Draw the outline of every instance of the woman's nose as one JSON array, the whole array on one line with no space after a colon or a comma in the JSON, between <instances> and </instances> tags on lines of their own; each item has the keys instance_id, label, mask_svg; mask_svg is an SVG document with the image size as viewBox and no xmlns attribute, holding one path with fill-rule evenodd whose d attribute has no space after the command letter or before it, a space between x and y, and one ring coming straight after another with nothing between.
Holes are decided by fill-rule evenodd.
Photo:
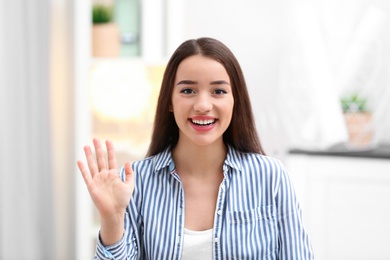
<instances>
[{"instance_id":1,"label":"woman's nose","mask_svg":"<svg viewBox=\"0 0 390 260\"><path fill-rule=\"evenodd\" d=\"M196 98L194 106L195 111L200 112L202 113L211 111L212 107L212 103L210 99L211 98L209 95L205 94L201 94Z\"/></svg>"}]
</instances>

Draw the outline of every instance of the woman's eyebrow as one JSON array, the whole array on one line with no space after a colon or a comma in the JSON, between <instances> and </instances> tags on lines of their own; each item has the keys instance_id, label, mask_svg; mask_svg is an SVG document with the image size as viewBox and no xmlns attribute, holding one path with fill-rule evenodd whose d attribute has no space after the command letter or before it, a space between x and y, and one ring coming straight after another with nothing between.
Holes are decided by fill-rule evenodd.
<instances>
[{"instance_id":1,"label":"woman's eyebrow","mask_svg":"<svg viewBox=\"0 0 390 260\"><path fill-rule=\"evenodd\" d=\"M183 80L179 81L176 85L184 85L182 84L187 85L194 85L198 83L197 81L187 80Z\"/></svg>"},{"instance_id":2,"label":"woman's eyebrow","mask_svg":"<svg viewBox=\"0 0 390 260\"><path fill-rule=\"evenodd\" d=\"M213 81L209 84L212 85L222 85L223 84L230 85L227 81L223 80L215 80L217 81Z\"/></svg>"},{"instance_id":3,"label":"woman's eyebrow","mask_svg":"<svg viewBox=\"0 0 390 260\"><path fill-rule=\"evenodd\" d=\"M197 81L189 80L183 80L179 81L176 85L195 85L199 83ZM210 82L210 85L230 85L227 81L223 80L218 80Z\"/></svg>"}]
</instances>

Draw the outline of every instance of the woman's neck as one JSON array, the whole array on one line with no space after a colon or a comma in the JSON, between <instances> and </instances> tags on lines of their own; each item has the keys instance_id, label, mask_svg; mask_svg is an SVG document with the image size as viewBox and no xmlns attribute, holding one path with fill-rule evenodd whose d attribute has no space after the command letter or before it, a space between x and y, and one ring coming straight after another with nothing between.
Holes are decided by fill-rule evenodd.
<instances>
[{"instance_id":1,"label":"woman's neck","mask_svg":"<svg viewBox=\"0 0 390 260\"><path fill-rule=\"evenodd\" d=\"M200 177L207 175L211 178L210 174L222 174L222 167L226 157L227 151L227 147L222 141L211 145L201 146L186 143L184 144L179 142L172 151L172 155L177 169L180 174L198 175Z\"/></svg>"}]
</instances>

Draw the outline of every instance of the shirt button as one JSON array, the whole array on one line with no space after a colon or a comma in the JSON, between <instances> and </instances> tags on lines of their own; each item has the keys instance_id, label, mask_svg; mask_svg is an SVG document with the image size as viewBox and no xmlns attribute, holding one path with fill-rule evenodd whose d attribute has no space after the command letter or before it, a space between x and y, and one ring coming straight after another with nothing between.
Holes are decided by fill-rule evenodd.
<instances>
[{"instance_id":1,"label":"shirt button","mask_svg":"<svg viewBox=\"0 0 390 260\"><path fill-rule=\"evenodd\" d=\"M217 243L219 242L219 238L217 237L216 236L214 240L216 244Z\"/></svg>"},{"instance_id":2,"label":"shirt button","mask_svg":"<svg viewBox=\"0 0 390 260\"><path fill-rule=\"evenodd\" d=\"M222 213L221 209L220 211L219 209L217 212L218 215L221 215Z\"/></svg>"}]
</instances>

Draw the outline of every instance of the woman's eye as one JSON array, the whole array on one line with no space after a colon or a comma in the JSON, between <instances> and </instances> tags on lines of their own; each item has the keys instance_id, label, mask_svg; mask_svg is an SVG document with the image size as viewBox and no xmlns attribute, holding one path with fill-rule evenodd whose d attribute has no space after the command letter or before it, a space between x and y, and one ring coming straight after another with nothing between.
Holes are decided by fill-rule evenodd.
<instances>
[{"instance_id":1,"label":"woman's eye","mask_svg":"<svg viewBox=\"0 0 390 260\"><path fill-rule=\"evenodd\" d=\"M213 92L218 95L226 94L228 92L226 90L222 89L217 89Z\"/></svg>"},{"instance_id":2,"label":"woman's eye","mask_svg":"<svg viewBox=\"0 0 390 260\"><path fill-rule=\"evenodd\" d=\"M192 94L195 92L191 89L187 88L188 89L184 89L180 91L180 93L187 94Z\"/></svg>"}]
</instances>

